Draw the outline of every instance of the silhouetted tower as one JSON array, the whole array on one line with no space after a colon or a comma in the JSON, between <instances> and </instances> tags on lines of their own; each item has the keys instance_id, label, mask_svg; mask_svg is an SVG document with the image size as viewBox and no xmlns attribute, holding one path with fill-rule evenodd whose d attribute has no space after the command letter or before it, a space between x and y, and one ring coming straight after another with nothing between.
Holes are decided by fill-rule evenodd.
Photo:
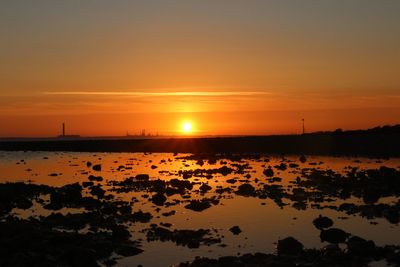
<instances>
[{"instance_id":1,"label":"silhouetted tower","mask_svg":"<svg viewBox=\"0 0 400 267\"><path fill-rule=\"evenodd\" d=\"M62 123L62 136L65 136L65 123Z\"/></svg>"},{"instance_id":2,"label":"silhouetted tower","mask_svg":"<svg viewBox=\"0 0 400 267\"><path fill-rule=\"evenodd\" d=\"M303 117L302 122L302 133L304 136L305 132L305 120Z\"/></svg>"}]
</instances>

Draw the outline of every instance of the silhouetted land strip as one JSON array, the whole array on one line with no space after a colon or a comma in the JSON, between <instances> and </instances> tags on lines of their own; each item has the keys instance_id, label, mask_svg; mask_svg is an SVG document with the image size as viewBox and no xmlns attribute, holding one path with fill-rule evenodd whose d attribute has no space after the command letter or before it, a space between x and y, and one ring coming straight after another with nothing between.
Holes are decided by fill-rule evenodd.
<instances>
[{"instance_id":1,"label":"silhouetted land strip","mask_svg":"<svg viewBox=\"0 0 400 267\"><path fill-rule=\"evenodd\" d=\"M291 154L342 155L377 156L400 156L400 125L380 127L367 130L348 131L320 132L301 135L250 136L246 137L218 137L196 138L168 138L146 139L84 139L66 140L58 139L34 141L0 141L0 150L13 151L65 151L88 152L168 152L191 153L258 153Z\"/></svg>"}]
</instances>

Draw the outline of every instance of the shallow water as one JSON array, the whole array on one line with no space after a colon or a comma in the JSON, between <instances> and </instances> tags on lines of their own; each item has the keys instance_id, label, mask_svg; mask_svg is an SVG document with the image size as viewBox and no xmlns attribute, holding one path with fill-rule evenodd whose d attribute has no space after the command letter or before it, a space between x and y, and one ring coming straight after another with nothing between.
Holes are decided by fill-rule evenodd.
<instances>
[{"instance_id":1,"label":"shallow water","mask_svg":"<svg viewBox=\"0 0 400 267\"><path fill-rule=\"evenodd\" d=\"M170 196L167 201L175 205L158 207L149 200L153 193L145 191L141 192L113 193L119 198L130 201L133 197L137 201L133 206L133 211L141 210L152 214L154 218L148 223L136 223L129 226L135 240L142 240L141 245L144 252L132 257L118 257L118 264L122 266L169 266L192 260L197 256L215 257L258 252L275 252L275 241L288 236L292 236L299 240L308 248L320 248L328 244L320 242L319 231L313 226L312 221L321 214L334 220L334 226L355 235L372 240L378 245L399 245L400 236L399 225L390 222L384 218L372 218L368 219L357 214L349 215L344 212L329 208L320 209L312 208L309 202L301 209L294 208L290 199L284 199L284 206L279 206L273 198L262 199L250 196L241 196L234 193L239 185L250 182L256 189L264 184L277 184L290 191L297 177L302 177L301 170L305 168L334 171L345 175L349 165L361 169L376 169L383 166L399 169L400 159L339 158L335 157L308 157L305 163L300 162L298 156L277 157L271 156L247 157L235 162L229 159L218 159L216 163L209 164L206 159L201 167L195 159L185 158L191 155L182 154L104 153L20 152L0 152L0 183L22 181L57 186L88 181L88 175L102 176L104 189L112 190L111 181L121 181L139 174L149 174L151 179L159 179L167 181L175 178L184 179L178 172L197 169L217 169L225 166L236 170L236 164L247 165L243 172L226 174L216 173L209 177L190 177L188 181L199 182L190 192L191 199L215 198L219 200L218 204L199 212L184 208L188 200L179 195ZM146 230L153 224L168 223L172 224L171 229L212 229L212 236L221 238L221 243L194 249L177 245L172 242L146 241ZM285 170L274 169L274 177L282 178L281 181L269 182L263 172L268 166L277 166L283 162L286 164L295 163L299 165ZM30 216L49 215L51 211L46 210L37 205L27 210L14 209L13 213L25 218ZM400 199L390 196L379 199L379 203L394 204ZM352 196L344 202L364 205L363 199ZM102 170L97 172L85 165L88 161L94 164L101 164ZM200 183L206 183L213 188L206 193L199 192ZM243 232L234 236L228 229L237 224ZM234 191L220 194L214 191L219 187L230 188ZM333 199L331 205L339 205L345 200ZM76 213L82 210L66 209L62 213ZM177 213L167 217L161 214L172 210ZM234 184L226 182L233 178L237 180ZM176 205L172 200L179 200Z\"/></svg>"}]
</instances>

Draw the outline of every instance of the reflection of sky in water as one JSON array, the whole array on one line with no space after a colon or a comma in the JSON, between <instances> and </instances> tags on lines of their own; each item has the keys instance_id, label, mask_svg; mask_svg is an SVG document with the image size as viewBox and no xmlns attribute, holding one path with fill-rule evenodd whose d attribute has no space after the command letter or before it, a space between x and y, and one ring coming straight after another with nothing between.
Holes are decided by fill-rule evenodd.
<instances>
[{"instance_id":1,"label":"reflection of sky in water","mask_svg":"<svg viewBox=\"0 0 400 267\"><path fill-rule=\"evenodd\" d=\"M140 231L153 223L173 223L172 229L193 229L206 228L217 229L222 241L227 247L217 245L203 246L198 249L189 249L185 247L178 247L169 242L143 242L144 253L119 260L121 265L165 266L191 260L196 256L214 257L256 252L274 252L274 243L280 238L293 236L302 242L307 247L323 247L319 239L319 232L312 224L312 220L320 214L333 218L334 226L356 235L373 240L379 245L397 244L400 237L398 226L389 224L385 219L368 220L359 216L349 216L342 212L328 209L320 210L316 209L296 210L289 205L281 209L270 199L247 198L233 194L223 194L219 204L201 212L194 212L184 208L184 204L167 207L162 207L158 213L155 206L142 196L147 192L130 192L117 195L126 200L131 200L134 196L138 201L133 206L134 211L142 210L151 212L154 217L148 224L138 223L131 226L134 239L147 237ZM224 165L219 159L216 164L209 165L206 160L204 166L197 165L195 160L178 159L186 155L129 153L95 153L15 152L0 152L0 181L31 181L35 183L59 186L70 183L87 181L89 174L100 175L105 179L104 185L110 180L122 180L140 173L148 173L151 178L169 180L173 178L183 179L178 174L178 170L207 169L219 168ZM233 187L240 185L239 181L232 185L225 181L229 179L247 180L256 186L256 178L264 182L265 178L262 172L268 166L280 165L282 158L271 157L267 163L262 156L260 159L245 159L240 162L232 162L226 159L226 166L230 167L234 164L250 164L245 174L232 174L225 176L217 174L211 179L191 177L190 181L206 182L214 189L201 196L196 185L191 193L192 199L217 196L214 192L217 186ZM285 162L295 162L302 167L328 169L343 173L347 166L369 169L383 166L399 168L400 159L379 160L364 158L308 157L306 164L301 164L297 157L287 156ZM275 168L275 176L282 177L282 182L277 183L287 187L300 174L299 169L289 168L279 173ZM23 211L15 210L17 214L26 217L39 214L48 215L49 211L42 208ZM243 232L239 236L234 236L227 230L235 225L239 225ZM96 172L86 166L87 161L102 165L102 171ZM166 218L160 214L172 210L177 211L175 215ZM183 200L178 194L167 198L171 201L176 199ZM61 213L80 212L80 210L64 209ZM398 201L394 198L386 198L379 201L391 202ZM362 204L362 200L352 198L353 203ZM131 167L131 169L116 170L120 166ZM248 180L243 176L248 173L252 176ZM349 217L346 219L339 219L339 217ZM58 176L48 176L55 173ZM377 222L376 226L370 222ZM314 162L318 165L309 165Z\"/></svg>"}]
</instances>

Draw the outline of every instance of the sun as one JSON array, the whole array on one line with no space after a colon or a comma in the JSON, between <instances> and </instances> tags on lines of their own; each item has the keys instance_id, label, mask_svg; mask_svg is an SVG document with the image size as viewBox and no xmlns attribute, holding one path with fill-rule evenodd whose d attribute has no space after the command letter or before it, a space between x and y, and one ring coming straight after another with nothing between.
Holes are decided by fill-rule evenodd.
<instances>
[{"instance_id":1,"label":"sun","mask_svg":"<svg viewBox=\"0 0 400 267\"><path fill-rule=\"evenodd\" d=\"M182 124L182 132L186 134L188 134L192 132L193 130L193 124L189 121L184 121Z\"/></svg>"}]
</instances>

